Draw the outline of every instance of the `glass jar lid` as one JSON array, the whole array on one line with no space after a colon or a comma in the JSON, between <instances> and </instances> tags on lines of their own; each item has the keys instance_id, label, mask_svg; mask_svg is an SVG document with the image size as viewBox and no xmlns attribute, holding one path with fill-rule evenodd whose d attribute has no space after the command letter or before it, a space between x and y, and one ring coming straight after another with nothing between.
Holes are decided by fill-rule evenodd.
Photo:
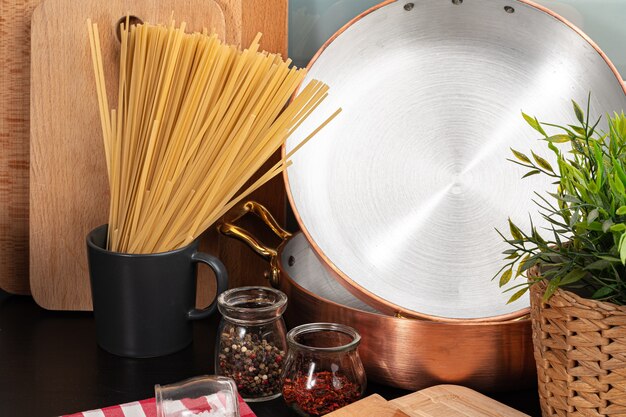
<instances>
[{"instance_id":1,"label":"glass jar lid","mask_svg":"<svg viewBox=\"0 0 626 417\"><path fill-rule=\"evenodd\" d=\"M223 317L234 322L242 324L259 324L276 320L280 318L286 309L287 303L287 296L282 292L273 288L256 286L250 286L246 287L241 287L228 290L219 295L218 300L218 308Z\"/></svg>"},{"instance_id":2,"label":"glass jar lid","mask_svg":"<svg viewBox=\"0 0 626 417\"><path fill-rule=\"evenodd\" d=\"M335 323L310 323L298 326L289 331L287 335L287 341L290 348L316 352L333 353L344 353L356 349L360 342L361 338L358 332L353 328L346 325Z\"/></svg>"}]
</instances>

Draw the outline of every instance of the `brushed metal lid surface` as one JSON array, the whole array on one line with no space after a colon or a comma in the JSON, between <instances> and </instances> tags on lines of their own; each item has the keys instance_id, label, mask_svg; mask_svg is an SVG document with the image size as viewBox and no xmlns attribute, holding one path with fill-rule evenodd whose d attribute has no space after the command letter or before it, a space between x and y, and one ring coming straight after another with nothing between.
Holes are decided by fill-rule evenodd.
<instances>
[{"instance_id":1,"label":"brushed metal lid surface","mask_svg":"<svg viewBox=\"0 0 626 417\"><path fill-rule=\"evenodd\" d=\"M543 175L520 180L526 170L507 161L511 147L526 153L532 149L548 158L545 145L521 117L521 111L558 124L574 123L570 100L585 104L590 91L592 116L626 108L626 90L614 67L588 38L552 13L526 2L494 0L424 0L387 2L355 19L326 44L312 63L306 81L316 78L330 85L330 96L288 140L283 151L288 152L339 106L344 111L293 157L294 162L285 175L289 199L303 231L320 258L350 292L382 312L446 320L494 320L514 317L526 311L529 301L526 296L509 305L497 282L489 280L503 264L501 252L507 248L494 229L508 231L507 218L528 229L530 212L536 225L544 226L532 201L534 193L554 189Z\"/></svg>"}]
</instances>

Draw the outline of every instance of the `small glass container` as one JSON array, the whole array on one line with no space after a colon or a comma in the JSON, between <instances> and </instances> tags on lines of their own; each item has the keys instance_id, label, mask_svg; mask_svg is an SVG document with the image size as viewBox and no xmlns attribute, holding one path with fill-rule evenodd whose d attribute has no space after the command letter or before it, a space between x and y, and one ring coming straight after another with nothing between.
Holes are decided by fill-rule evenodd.
<instances>
[{"instance_id":1,"label":"small glass container","mask_svg":"<svg viewBox=\"0 0 626 417\"><path fill-rule=\"evenodd\" d=\"M164 386L155 385L155 393L157 417L236 417L240 417L237 390L233 379L217 376L200 376Z\"/></svg>"},{"instance_id":2,"label":"small glass container","mask_svg":"<svg viewBox=\"0 0 626 417\"><path fill-rule=\"evenodd\" d=\"M287 349L285 324L282 317L287 305L287 296L280 291L266 287L241 287L226 291L218 297L218 308L222 315L215 354L215 373L234 379L241 396L247 401L252 402L271 400L281 396L283 364Z\"/></svg>"},{"instance_id":3,"label":"small glass container","mask_svg":"<svg viewBox=\"0 0 626 417\"><path fill-rule=\"evenodd\" d=\"M287 333L289 351L285 365L283 385L283 397L287 404L302 416L322 416L362 398L366 388L366 374L357 350L361 338L356 330L346 325L330 323L311 323L298 326Z\"/></svg>"}]
</instances>

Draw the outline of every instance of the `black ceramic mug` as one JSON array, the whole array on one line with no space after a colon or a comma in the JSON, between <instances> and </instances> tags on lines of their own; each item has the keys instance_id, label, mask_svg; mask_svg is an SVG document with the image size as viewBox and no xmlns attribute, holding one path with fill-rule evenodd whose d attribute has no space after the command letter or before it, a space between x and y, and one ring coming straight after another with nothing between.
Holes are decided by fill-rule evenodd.
<instances>
[{"instance_id":1,"label":"black ceramic mug","mask_svg":"<svg viewBox=\"0 0 626 417\"><path fill-rule=\"evenodd\" d=\"M192 342L192 327L190 321L210 316L216 309L216 301L204 309L195 309L197 262L206 264L214 271L217 283L217 295L226 290L228 285L227 273L223 264L215 257L198 251L198 240L183 248L158 254L124 254L106 250L107 224L90 231L87 237L87 246L91 286L98 344L107 351L120 356L140 358L162 356L182 349Z\"/></svg>"}]
</instances>

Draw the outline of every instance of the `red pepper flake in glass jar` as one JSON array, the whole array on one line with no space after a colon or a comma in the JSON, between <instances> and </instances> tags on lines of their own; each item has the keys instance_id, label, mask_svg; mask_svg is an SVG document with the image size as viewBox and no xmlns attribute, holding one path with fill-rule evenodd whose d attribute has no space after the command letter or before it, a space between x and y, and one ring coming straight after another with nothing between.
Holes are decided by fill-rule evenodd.
<instances>
[{"instance_id":1,"label":"red pepper flake in glass jar","mask_svg":"<svg viewBox=\"0 0 626 417\"><path fill-rule=\"evenodd\" d=\"M283 397L287 404L300 412L310 416L321 416L343 407L357 400L361 397L361 386L350 381L346 376L339 374L334 374L328 370L311 374L298 374L294 379L286 378L283 384Z\"/></svg>"},{"instance_id":2,"label":"red pepper flake in glass jar","mask_svg":"<svg viewBox=\"0 0 626 417\"><path fill-rule=\"evenodd\" d=\"M300 415L311 417L321 416L343 407L361 398L365 391L366 381L365 372L357 351L360 337L356 330L348 326L334 323L309 323L294 328L287 335L289 350L284 366L285 370L282 391L285 402Z\"/></svg>"}]
</instances>

